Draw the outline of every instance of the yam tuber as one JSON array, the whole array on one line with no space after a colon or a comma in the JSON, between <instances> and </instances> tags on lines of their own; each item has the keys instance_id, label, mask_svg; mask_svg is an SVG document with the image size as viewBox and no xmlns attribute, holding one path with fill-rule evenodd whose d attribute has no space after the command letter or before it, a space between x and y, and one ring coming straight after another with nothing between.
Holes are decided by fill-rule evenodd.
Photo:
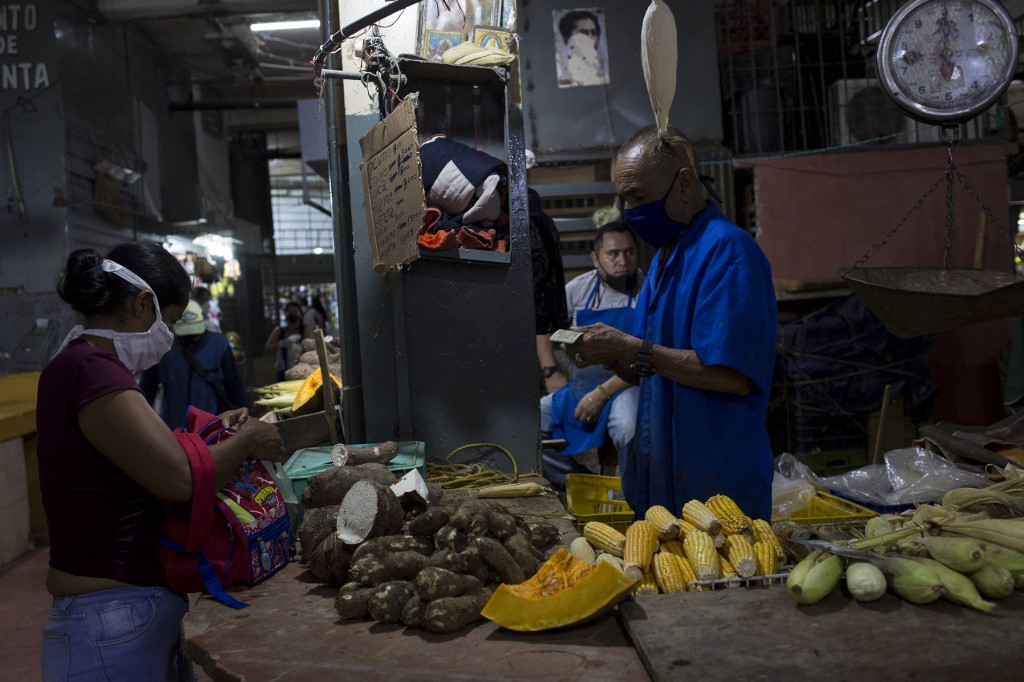
<instances>
[{"instance_id":1,"label":"yam tuber","mask_svg":"<svg viewBox=\"0 0 1024 682\"><path fill-rule=\"evenodd\" d=\"M425 622L425 614L428 602L423 600L418 596L414 595L407 602L402 612L401 621L408 628L420 629L424 628Z\"/></svg>"},{"instance_id":2,"label":"yam tuber","mask_svg":"<svg viewBox=\"0 0 1024 682\"><path fill-rule=\"evenodd\" d=\"M359 545L355 549L352 555L353 562L357 561L366 556L371 555L382 557L392 553L406 551L414 551L429 557L435 551L431 538L419 536L395 534L373 538Z\"/></svg>"},{"instance_id":3,"label":"yam tuber","mask_svg":"<svg viewBox=\"0 0 1024 682\"><path fill-rule=\"evenodd\" d=\"M304 515L298 531L299 541L301 547L303 563L308 563L314 552L326 536L335 533L337 514L340 504L312 509L308 509Z\"/></svg>"},{"instance_id":4,"label":"yam tuber","mask_svg":"<svg viewBox=\"0 0 1024 682\"><path fill-rule=\"evenodd\" d=\"M386 624L400 622L406 604L416 594L412 583L408 581L391 581L379 585L370 597L367 606L367 611L371 618Z\"/></svg>"},{"instance_id":5,"label":"yam tuber","mask_svg":"<svg viewBox=\"0 0 1024 682\"><path fill-rule=\"evenodd\" d=\"M486 588L479 588L462 596L441 598L430 602L426 609L424 621L425 627L428 631L440 634L450 633L457 631L481 618L480 612L490 599L491 591Z\"/></svg>"},{"instance_id":6,"label":"yam tuber","mask_svg":"<svg viewBox=\"0 0 1024 682\"><path fill-rule=\"evenodd\" d=\"M388 441L375 446L356 446L339 443L332 447L331 458L336 466L349 466L374 463L385 464L395 458L398 453L398 445L393 441Z\"/></svg>"},{"instance_id":7,"label":"yam tuber","mask_svg":"<svg viewBox=\"0 0 1024 682\"><path fill-rule=\"evenodd\" d=\"M560 538L561 534L557 527L550 523L546 522L538 522L529 524L530 538L532 544L536 549L541 550L547 549L556 543Z\"/></svg>"},{"instance_id":8,"label":"yam tuber","mask_svg":"<svg viewBox=\"0 0 1024 682\"><path fill-rule=\"evenodd\" d=\"M479 551L481 557L500 579L502 583L513 585L521 583L525 580L524 570L516 560L499 541L488 537L476 537L474 542Z\"/></svg>"},{"instance_id":9,"label":"yam tuber","mask_svg":"<svg viewBox=\"0 0 1024 682\"><path fill-rule=\"evenodd\" d=\"M367 614L367 608L369 599L375 591L376 587L367 587L355 582L351 582L343 585L335 599L334 606L340 617L344 619L355 619L364 618Z\"/></svg>"},{"instance_id":10,"label":"yam tuber","mask_svg":"<svg viewBox=\"0 0 1024 682\"><path fill-rule=\"evenodd\" d=\"M406 581L413 580L426 565L429 558L415 551L408 550L390 553L382 556L371 554L363 556L357 561L353 562L349 570L349 578L362 584L371 586L378 585L391 581Z\"/></svg>"},{"instance_id":11,"label":"yam tuber","mask_svg":"<svg viewBox=\"0 0 1024 682\"><path fill-rule=\"evenodd\" d=\"M521 532L517 532L503 541L503 545L521 568L526 577L534 575L543 558L530 541L527 535Z\"/></svg>"},{"instance_id":12,"label":"yam tuber","mask_svg":"<svg viewBox=\"0 0 1024 682\"><path fill-rule=\"evenodd\" d=\"M342 501L337 516L337 526L338 536L347 544L358 544L374 537L396 534L400 529L404 518L400 501L387 486L370 480L361 480L353 484Z\"/></svg>"},{"instance_id":13,"label":"yam tuber","mask_svg":"<svg viewBox=\"0 0 1024 682\"><path fill-rule=\"evenodd\" d=\"M516 532L517 526L514 517L507 513L499 511L490 511L487 513L489 530L490 534L499 540L503 540L509 537Z\"/></svg>"},{"instance_id":14,"label":"yam tuber","mask_svg":"<svg viewBox=\"0 0 1024 682\"><path fill-rule=\"evenodd\" d=\"M428 601L443 597L459 596L466 592L483 586L480 580L471 575L462 575L437 566L425 566L417 575L414 581L414 585L418 594L421 599Z\"/></svg>"},{"instance_id":15,"label":"yam tuber","mask_svg":"<svg viewBox=\"0 0 1024 682\"><path fill-rule=\"evenodd\" d=\"M410 521L407 526L407 531L410 535L419 536L432 536L443 527L447 524L450 518L449 510L445 508L431 506L430 508Z\"/></svg>"},{"instance_id":16,"label":"yam tuber","mask_svg":"<svg viewBox=\"0 0 1024 682\"><path fill-rule=\"evenodd\" d=\"M469 545L469 538L465 532L455 527L449 522L434 535L435 549L451 549L457 552L463 551Z\"/></svg>"},{"instance_id":17,"label":"yam tuber","mask_svg":"<svg viewBox=\"0 0 1024 682\"><path fill-rule=\"evenodd\" d=\"M395 482L395 476L384 464L365 464L356 466L336 467L308 479L306 487L302 492L302 503L306 510L327 506L340 504L353 485L362 480L371 480L384 485L389 486Z\"/></svg>"},{"instance_id":18,"label":"yam tuber","mask_svg":"<svg viewBox=\"0 0 1024 682\"><path fill-rule=\"evenodd\" d=\"M315 577L324 583L335 585L344 584L348 579L348 574L352 556L351 548L347 546L332 532L319 544L312 554L309 561L310 570Z\"/></svg>"}]
</instances>

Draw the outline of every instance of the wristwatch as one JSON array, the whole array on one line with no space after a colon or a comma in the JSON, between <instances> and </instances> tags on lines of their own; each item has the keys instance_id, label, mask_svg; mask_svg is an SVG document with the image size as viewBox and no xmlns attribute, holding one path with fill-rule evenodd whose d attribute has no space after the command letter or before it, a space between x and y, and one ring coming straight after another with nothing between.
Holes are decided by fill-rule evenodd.
<instances>
[{"instance_id":1,"label":"wristwatch","mask_svg":"<svg viewBox=\"0 0 1024 682\"><path fill-rule=\"evenodd\" d=\"M555 366L546 366L541 368L541 375L543 379L547 379L551 377L555 373L560 371L560 369L557 365Z\"/></svg>"},{"instance_id":2,"label":"wristwatch","mask_svg":"<svg viewBox=\"0 0 1024 682\"><path fill-rule=\"evenodd\" d=\"M652 355L654 343L649 340L643 340L641 347L637 354L632 366L633 371L640 377L646 377L654 374L654 369L652 365Z\"/></svg>"}]
</instances>

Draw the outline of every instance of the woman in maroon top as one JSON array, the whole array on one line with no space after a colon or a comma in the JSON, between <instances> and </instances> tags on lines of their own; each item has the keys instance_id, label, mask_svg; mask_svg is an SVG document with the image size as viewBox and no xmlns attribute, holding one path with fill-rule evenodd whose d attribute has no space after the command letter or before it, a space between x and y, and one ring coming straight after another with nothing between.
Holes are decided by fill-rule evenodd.
<instances>
[{"instance_id":1,"label":"woman in maroon top","mask_svg":"<svg viewBox=\"0 0 1024 682\"><path fill-rule=\"evenodd\" d=\"M157 363L174 341L169 329L180 317L188 301L192 280L176 258L156 243L128 242L115 246L105 258L91 248L72 252L57 282L58 295L84 318L84 325L76 326L40 376L37 404L38 451L42 497L49 528L50 562L46 585L55 600L44 633L42 668L44 680L89 679L192 680L191 667L180 654L180 621L187 608L187 597L167 589L157 548L163 525L161 500L188 501L193 489L188 459L169 429L145 400L133 375ZM246 409L221 414L226 425L237 428L237 435L211 448L220 487L246 457L280 460L285 452L276 426L248 418Z\"/></svg>"}]
</instances>

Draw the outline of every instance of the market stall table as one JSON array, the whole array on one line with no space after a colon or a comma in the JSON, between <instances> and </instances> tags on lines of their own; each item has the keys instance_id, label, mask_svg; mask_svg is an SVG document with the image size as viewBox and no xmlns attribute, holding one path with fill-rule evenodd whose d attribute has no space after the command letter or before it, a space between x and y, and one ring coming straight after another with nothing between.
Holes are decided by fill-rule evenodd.
<instances>
[{"instance_id":1,"label":"market stall table","mask_svg":"<svg viewBox=\"0 0 1024 682\"><path fill-rule=\"evenodd\" d=\"M992 616L941 600L927 605L912 605L889 593L876 602L860 604L839 588L818 604L798 607L790 600L783 585L753 587L732 587L722 590L654 596L643 595L620 605L621 616L652 678L656 680L770 680L828 679L838 680L1021 680L1024 645L1024 594L1017 591L999 603Z\"/></svg>"},{"instance_id":2,"label":"market stall table","mask_svg":"<svg viewBox=\"0 0 1024 682\"><path fill-rule=\"evenodd\" d=\"M184 620L185 651L213 680L331 680L388 679L392 681L461 679L520 680L613 679L617 681L647 679L644 666L617 617L605 617L592 623L555 632L515 633L483 619L455 634L440 635L367 620L341 621L333 607L337 588L320 585L305 567L293 562L267 582L235 594L250 606L235 611L204 595ZM563 506L554 496L498 500L501 504L528 522L545 521L556 524L563 533L561 544L567 545L577 535Z\"/></svg>"}]
</instances>

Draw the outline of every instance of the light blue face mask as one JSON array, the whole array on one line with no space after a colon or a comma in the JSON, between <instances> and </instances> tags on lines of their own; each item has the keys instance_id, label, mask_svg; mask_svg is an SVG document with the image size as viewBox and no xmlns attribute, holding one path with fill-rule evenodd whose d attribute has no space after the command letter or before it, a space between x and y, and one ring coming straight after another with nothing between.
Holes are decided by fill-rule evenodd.
<instances>
[{"instance_id":1,"label":"light blue face mask","mask_svg":"<svg viewBox=\"0 0 1024 682\"><path fill-rule=\"evenodd\" d=\"M158 300L152 288L139 276L115 262L106 259L100 264L103 271L113 273L142 290L152 292L156 315L156 320L146 332L118 332L108 329L86 329L81 325L76 325L67 336L58 351L62 350L73 340L84 334L112 339L118 359L132 372L139 372L155 365L173 346L174 336L163 321Z\"/></svg>"},{"instance_id":2,"label":"light blue face mask","mask_svg":"<svg viewBox=\"0 0 1024 682\"><path fill-rule=\"evenodd\" d=\"M669 245L681 232L687 228L687 224L669 218L665 210L666 199L672 191L679 173L677 173L665 195L659 200L652 201L635 207L626 208L623 212L623 218L639 237L655 248L662 248Z\"/></svg>"}]
</instances>

